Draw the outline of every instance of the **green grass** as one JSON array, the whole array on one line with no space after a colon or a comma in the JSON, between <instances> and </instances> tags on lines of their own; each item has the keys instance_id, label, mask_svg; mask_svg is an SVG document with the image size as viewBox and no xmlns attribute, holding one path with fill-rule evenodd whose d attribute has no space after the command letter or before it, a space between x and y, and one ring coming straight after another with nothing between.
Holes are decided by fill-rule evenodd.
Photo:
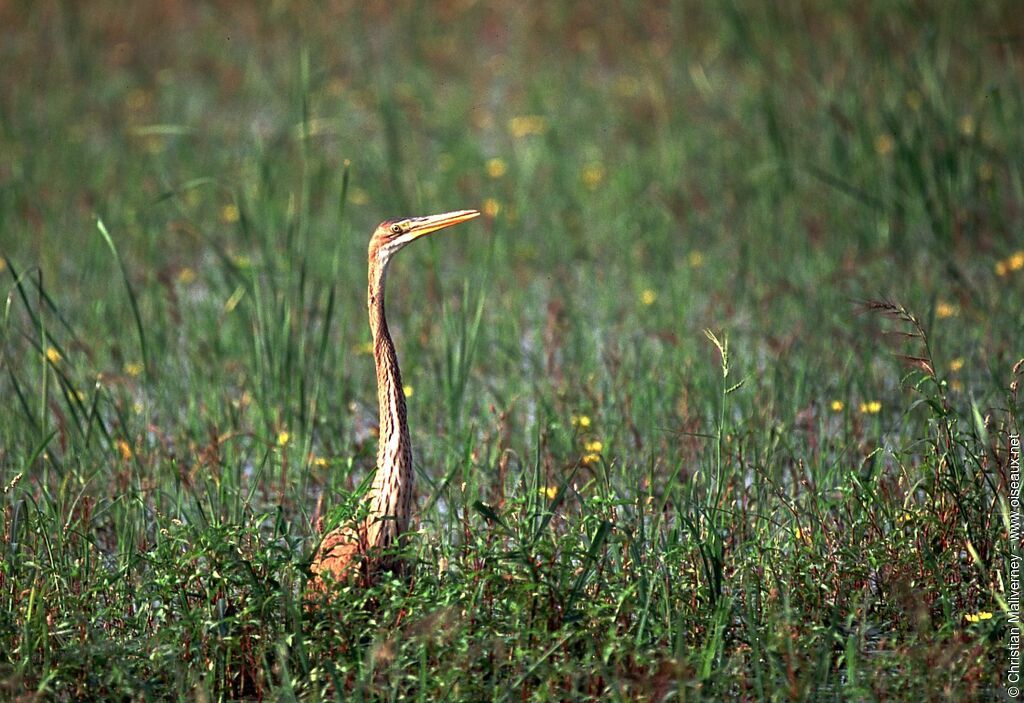
<instances>
[{"instance_id":1,"label":"green grass","mask_svg":"<svg viewBox=\"0 0 1024 703\"><path fill-rule=\"evenodd\" d=\"M729 2L632 4L615 12L559 3L339 3L327 8L100 3L0 3L0 486L3 490L0 631L0 698L112 699L465 700L977 699L1001 695L1008 640L1008 436L1020 430L1024 304L1024 101L1019 12L1013 3L778 3L756 8ZM314 612L301 602L319 518L351 516L374 460L375 391L365 312L365 244L378 220L486 205L491 214L403 251L389 279L388 307L407 384L418 479L410 579L342 593Z\"/></svg>"}]
</instances>

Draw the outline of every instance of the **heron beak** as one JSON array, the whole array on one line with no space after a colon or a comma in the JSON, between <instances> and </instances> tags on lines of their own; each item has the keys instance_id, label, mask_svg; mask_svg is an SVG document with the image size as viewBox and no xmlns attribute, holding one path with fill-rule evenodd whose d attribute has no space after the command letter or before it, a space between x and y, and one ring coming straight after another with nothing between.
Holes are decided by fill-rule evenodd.
<instances>
[{"instance_id":1,"label":"heron beak","mask_svg":"<svg viewBox=\"0 0 1024 703\"><path fill-rule=\"evenodd\" d=\"M481 213L476 210L462 210L412 219L413 223L407 235L410 241L431 233L478 217Z\"/></svg>"}]
</instances>

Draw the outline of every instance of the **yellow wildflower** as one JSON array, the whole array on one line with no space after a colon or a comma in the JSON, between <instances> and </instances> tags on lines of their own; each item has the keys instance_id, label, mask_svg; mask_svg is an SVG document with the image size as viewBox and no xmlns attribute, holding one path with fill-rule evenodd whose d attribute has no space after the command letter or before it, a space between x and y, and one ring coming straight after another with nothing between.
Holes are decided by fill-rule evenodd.
<instances>
[{"instance_id":1,"label":"yellow wildflower","mask_svg":"<svg viewBox=\"0 0 1024 703\"><path fill-rule=\"evenodd\" d=\"M150 94L146 91L140 88L136 88L129 93L125 102L130 111L139 111L147 107L151 98Z\"/></svg>"},{"instance_id":2,"label":"yellow wildflower","mask_svg":"<svg viewBox=\"0 0 1024 703\"><path fill-rule=\"evenodd\" d=\"M359 206L367 204L369 201L368 193L362 188L356 187L351 192L350 199L353 204Z\"/></svg>"},{"instance_id":3,"label":"yellow wildflower","mask_svg":"<svg viewBox=\"0 0 1024 703\"><path fill-rule=\"evenodd\" d=\"M277 438L277 442L279 446L286 446L289 442L291 438L290 433L285 430L281 430L278 434Z\"/></svg>"},{"instance_id":4,"label":"yellow wildflower","mask_svg":"<svg viewBox=\"0 0 1024 703\"><path fill-rule=\"evenodd\" d=\"M951 389L956 392L962 392L964 387L962 382L958 380L953 380L950 384Z\"/></svg>"},{"instance_id":5,"label":"yellow wildflower","mask_svg":"<svg viewBox=\"0 0 1024 703\"><path fill-rule=\"evenodd\" d=\"M1008 272L1008 268L1005 261L998 261L995 265L995 273L1000 277L1005 277Z\"/></svg>"},{"instance_id":6,"label":"yellow wildflower","mask_svg":"<svg viewBox=\"0 0 1024 703\"><path fill-rule=\"evenodd\" d=\"M403 385L403 393L406 398L411 398L414 393L414 389L412 385Z\"/></svg>"},{"instance_id":7,"label":"yellow wildflower","mask_svg":"<svg viewBox=\"0 0 1024 703\"><path fill-rule=\"evenodd\" d=\"M315 466L320 467L324 467L328 466L328 460L323 457L314 457L312 462Z\"/></svg>"},{"instance_id":8,"label":"yellow wildflower","mask_svg":"<svg viewBox=\"0 0 1024 703\"><path fill-rule=\"evenodd\" d=\"M652 289L646 289L641 292L640 300L642 304L646 306L650 306L656 301L657 297L657 293Z\"/></svg>"},{"instance_id":9,"label":"yellow wildflower","mask_svg":"<svg viewBox=\"0 0 1024 703\"><path fill-rule=\"evenodd\" d=\"M532 135L540 135L547 131L547 121L543 116L537 115L524 115L514 117L509 120L508 127L510 134L517 139Z\"/></svg>"},{"instance_id":10,"label":"yellow wildflower","mask_svg":"<svg viewBox=\"0 0 1024 703\"><path fill-rule=\"evenodd\" d=\"M489 177L493 179L501 178L507 171L507 164L503 159L495 157L488 160L486 164L486 169Z\"/></svg>"},{"instance_id":11,"label":"yellow wildflower","mask_svg":"<svg viewBox=\"0 0 1024 703\"><path fill-rule=\"evenodd\" d=\"M595 190L603 182L605 175L605 170L602 164L594 163L584 167L581 174L581 179L586 188L590 190Z\"/></svg>"},{"instance_id":12,"label":"yellow wildflower","mask_svg":"<svg viewBox=\"0 0 1024 703\"><path fill-rule=\"evenodd\" d=\"M698 250L694 250L689 253L688 258L688 263L691 268L698 268L702 266L704 262L704 256L702 252Z\"/></svg>"},{"instance_id":13,"label":"yellow wildflower","mask_svg":"<svg viewBox=\"0 0 1024 703\"><path fill-rule=\"evenodd\" d=\"M51 346L46 348L45 355L51 364L56 364L62 360L62 356L59 351L55 348Z\"/></svg>"},{"instance_id":14,"label":"yellow wildflower","mask_svg":"<svg viewBox=\"0 0 1024 703\"><path fill-rule=\"evenodd\" d=\"M151 154L161 154L166 148L166 140L160 135L153 134L146 137L144 141L144 147L147 152Z\"/></svg>"},{"instance_id":15,"label":"yellow wildflower","mask_svg":"<svg viewBox=\"0 0 1024 703\"><path fill-rule=\"evenodd\" d=\"M142 364L137 362L129 362L124 365L124 372L128 375L132 377L136 377L140 375L143 370Z\"/></svg>"},{"instance_id":16,"label":"yellow wildflower","mask_svg":"<svg viewBox=\"0 0 1024 703\"><path fill-rule=\"evenodd\" d=\"M571 415L571 422L574 426L579 427L585 429L591 427L591 419L586 415Z\"/></svg>"},{"instance_id":17,"label":"yellow wildflower","mask_svg":"<svg viewBox=\"0 0 1024 703\"><path fill-rule=\"evenodd\" d=\"M186 267L178 271L177 278L178 282L183 285L188 285L195 281L197 274L193 269Z\"/></svg>"},{"instance_id":18,"label":"yellow wildflower","mask_svg":"<svg viewBox=\"0 0 1024 703\"><path fill-rule=\"evenodd\" d=\"M938 301L936 308L936 314L939 319L946 319L955 316L959 313L958 307L945 301Z\"/></svg>"},{"instance_id":19,"label":"yellow wildflower","mask_svg":"<svg viewBox=\"0 0 1024 703\"><path fill-rule=\"evenodd\" d=\"M875 139L874 145L876 153L882 156L887 156L892 153L895 146L895 142L892 136L888 134L880 134Z\"/></svg>"},{"instance_id":20,"label":"yellow wildflower","mask_svg":"<svg viewBox=\"0 0 1024 703\"><path fill-rule=\"evenodd\" d=\"M585 443L583 448L589 453L600 453L603 449L603 443L599 440L593 440Z\"/></svg>"},{"instance_id":21,"label":"yellow wildflower","mask_svg":"<svg viewBox=\"0 0 1024 703\"><path fill-rule=\"evenodd\" d=\"M964 365L964 359L958 357L951 360L949 368L951 372L955 373L960 371Z\"/></svg>"},{"instance_id":22,"label":"yellow wildflower","mask_svg":"<svg viewBox=\"0 0 1024 703\"><path fill-rule=\"evenodd\" d=\"M1024 249L1013 253L1007 260L1007 268L1011 271L1018 271L1024 268Z\"/></svg>"},{"instance_id":23,"label":"yellow wildflower","mask_svg":"<svg viewBox=\"0 0 1024 703\"><path fill-rule=\"evenodd\" d=\"M128 442L123 439L117 439L116 444L117 448L123 460L127 461L131 459L133 455L132 449Z\"/></svg>"},{"instance_id":24,"label":"yellow wildflower","mask_svg":"<svg viewBox=\"0 0 1024 703\"><path fill-rule=\"evenodd\" d=\"M872 401L859 403L859 409L862 414L877 414L881 411L882 405L880 401L874 400Z\"/></svg>"},{"instance_id":25,"label":"yellow wildflower","mask_svg":"<svg viewBox=\"0 0 1024 703\"><path fill-rule=\"evenodd\" d=\"M970 623L977 623L981 621L990 620L993 616L992 612L987 611L982 611L972 614L966 614L965 619Z\"/></svg>"},{"instance_id":26,"label":"yellow wildflower","mask_svg":"<svg viewBox=\"0 0 1024 703\"><path fill-rule=\"evenodd\" d=\"M484 202L482 210L484 215L489 218L495 218L501 210L501 205L499 201L493 198L487 198Z\"/></svg>"},{"instance_id":27,"label":"yellow wildflower","mask_svg":"<svg viewBox=\"0 0 1024 703\"><path fill-rule=\"evenodd\" d=\"M642 86L641 82L633 76L627 75L622 75L617 77L614 86L616 93L622 97L633 97L638 94Z\"/></svg>"},{"instance_id":28,"label":"yellow wildflower","mask_svg":"<svg viewBox=\"0 0 1024 703\"><path fill-rule=\"evenodd\" d=\"M558 486L547 486L545 487L541 487L539 490L540 495L545 497L550 500L554 499L558 492Z\"/></svg>"},{"instance_id":29,"label":"yellow wildflower","mask_svg":"<svg viewBox=\"0 0 1024 703\"><path fill-rule=\"evenodd\" d=\"M600 460L600 455L596 453L587 453L582 457L581 461L583 465L588 466L592 465L596 463Z\"/></svg>"},{"instance_id":30,"label":"yellow wildflower","mask_svg":"<svg viewBox=\"0 0 1024 703\"><path fill-rule=\"evenodd\" d=\"M831 410L837 413L843 411L845 406L843 400L833 400L830 405Z\"/></svg>"},{"instance_id":31,"label":"yellow wildflower","mask_svg":"<svg viewBox=\"0 0 1024 703\"><path fill-rule=\"evenodd\" d=\"M959 122L959 127L962 134L968 137L973 136L975 132L975 123L974 118L970 115L964 115Z\"/></svg>"},{"instance_id":32,"label":"yellow wildflower","mask_svg":"<svg viewBox=\"0 0 1024 703\"><path fill-rule=\"evenodd\" d=\"M239 221L240 217L240 212L238 207L234 204L227 204L222 207L221 212L221 219L226 223L234 223Z\"/></svg>"}]
</instances>

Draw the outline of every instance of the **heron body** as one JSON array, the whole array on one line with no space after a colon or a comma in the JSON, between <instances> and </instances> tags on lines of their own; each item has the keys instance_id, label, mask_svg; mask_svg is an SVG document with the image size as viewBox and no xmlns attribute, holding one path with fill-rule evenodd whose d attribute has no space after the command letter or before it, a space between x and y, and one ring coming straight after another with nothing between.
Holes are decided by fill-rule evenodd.
<instances>
[{"instance_id":1,"label":"heron body","mask_svg":"<svg viewBox=\"0 0 1024 703\"><path fill-rule=\"evenodd\" d=\"M395 347L388 328L385 312L385 284L389 266L395 253L420 237L477 217L480 213L474 210L463 210L436 215L383 221L376 229L370 240L368 250L368 309L376 372L379 416L379 433L376 471L369 496L369 511L365 521L339 528L325 535L311 566L315 581L321 589L329 581L343 581L357 575L367 580L377 570L394 567L394 560L384 553L389 547L400 545L410 522L414 480L411 445L403 385Z\"/></svg>"}]
</instances>

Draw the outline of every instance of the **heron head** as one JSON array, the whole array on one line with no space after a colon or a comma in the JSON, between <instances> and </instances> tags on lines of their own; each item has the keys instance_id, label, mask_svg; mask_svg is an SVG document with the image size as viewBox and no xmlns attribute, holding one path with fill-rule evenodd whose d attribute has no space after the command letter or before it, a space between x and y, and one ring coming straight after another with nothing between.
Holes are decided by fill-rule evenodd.
<instances>
[{"instance_id":1,"label":"heron head","mask_svg":"<svg viewBox=\"0 0 1024 703\"><path fill-rule=\"evenodd\" d=\"M431 233L478 217L480 213L476 210L461 210L434 215L387 220L378 225L369 243L369 254L371 259L376 259L381 263L385 263L400 249L415 240Z\"/></svg>"}]
</instances>

